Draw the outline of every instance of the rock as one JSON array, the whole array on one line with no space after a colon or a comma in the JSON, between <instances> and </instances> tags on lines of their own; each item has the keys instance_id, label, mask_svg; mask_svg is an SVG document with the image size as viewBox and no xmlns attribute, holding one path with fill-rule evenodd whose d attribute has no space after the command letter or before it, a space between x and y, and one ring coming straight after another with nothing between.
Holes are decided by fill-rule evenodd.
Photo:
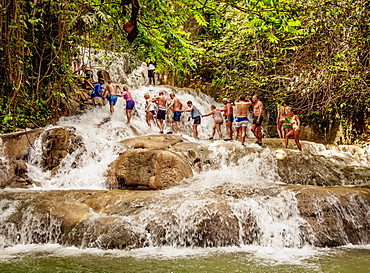
<instances>
[{"instance_id":1,"label":"rock","mask_svg":"<svg viewBox=\"0 0 370 273\"><path fill-rule=\"evenodd\" d=\"M43 150L42 161L41 163L45 171L46 170L52 170L54 173L57 169L61 161L66 155L71 153L81 146L84 147L80 137L75 135L67 130L59 128L55 128L47 131L43 136L42 140L43 142Z\"/></svg>"},{"instance_id":2,"label":"rock","mask_svg":"<svg viewBox=\"0 0 370 273\"><path fill-rule=\"evenodd\" d=\"M166 149L177 143L184 141L186 140L180 136L176 135L160 134L162 135L151 135L136 137L128 139L123 140L119 143L122 143L125 147L137 149L138 148L156 149L158 150L162 149Z\"/></svg>"},{"instance_id":3,"label":"rock","mask_svg":"<svg viewBox=\"0 0 370 273\"><path fill-rule=\"evenodd\" d=\"M181 153L190 163L193 168L198 171L201 171L208 167L212 163L210 159L210 154L213 152L209 150L207 145L201 143L187 142L179 142L172 146L172 150L178 153Z\"/></svg>"},{"instance_id":4,"label":"rock","mask_svg":"<svg viewBox=\"0 0 370 273\"><path fill-rule=\"evenodd\" d=\"M178 184L182 179L191 177L193 174L189 163L184 158L173 152L164 150L142 149L134 149L125 152L118 157L110 166L108 183L110 188L118 189L119 188L136 187L141 186L146 188L155 190L168 188Z\"/></svg>"}]
</instances>

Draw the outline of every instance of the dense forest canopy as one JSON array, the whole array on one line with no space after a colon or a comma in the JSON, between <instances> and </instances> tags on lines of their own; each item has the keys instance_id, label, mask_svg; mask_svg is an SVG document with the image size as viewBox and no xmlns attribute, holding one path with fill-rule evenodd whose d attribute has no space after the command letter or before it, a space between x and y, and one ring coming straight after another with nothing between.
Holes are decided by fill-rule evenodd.
<instances>
[{"instance_id":1,"label":"dense forest canopy","mask_svg":"<svg viewBox=\"0 0 370 273\"><path fill-rule=\"evenodd\" d=\"M344 126L348 139L359 139L366 130L369 108L369 38L369 1L361 0L326 1L322 0L261 0L191 0L130 0L114 1L94 0L88 1L72 0L0 0L1 21L0 68L0 101L2 132L8 132L31 122L41 127L52 118L65 114L69 104L69 93L73 91L74 85L71 73L71 63L79 45L127 53L141 61L157 60L159 70L168 71L177 85L191 87L209 94L218 99L224 97L234 99L241 93L260 95L273 117L277 105L283 101L298 109L305 123L314 123L322 126L324 134L334 121Z\"/></svg>"}]
</instances>

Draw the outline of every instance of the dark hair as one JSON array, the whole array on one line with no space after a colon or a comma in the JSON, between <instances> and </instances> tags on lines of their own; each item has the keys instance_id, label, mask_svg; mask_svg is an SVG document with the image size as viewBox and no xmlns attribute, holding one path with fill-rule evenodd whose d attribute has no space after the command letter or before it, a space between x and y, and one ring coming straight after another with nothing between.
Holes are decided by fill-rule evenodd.
<instances>
[{"instance_id":1,"label":"dark hair","mask_svg":"<svg viewBox=\"0 0 370 273\"><path fill-rule=\"evenodd\" d=\"M187 104L192 104L192 101L188 100L190 101L187 101Z\"/></svg>"},{"instance_id":2,"label":"dark hair","mask_svg":"<svg viewBox=\"0 0 370 273\"><path fill-rule=\"evenodd\" d=\"M209 106L212 108L215 108L216 110L216 106L214 105Z\"/></svg>"},{"instance_id":3,"label":"dark hair","mask_svg":"<svg viewBox=\"0 0 370 273\"><path fill-rule=\"evenodd\" d=\"M294 109L290 109L290 113L291 112L295 115L297 115L297 111Z\"/></svg>"},{"instance_id":4,"label":"dark hair","mask_svg":"<svg viewBox=\"0 0 370 273\"><path fill-rule=\"evenodd\" d=\"M239 99L243 101L247 100L246 99L246 96L244 94L240 96Z\"/></svg>"}]
</instances>

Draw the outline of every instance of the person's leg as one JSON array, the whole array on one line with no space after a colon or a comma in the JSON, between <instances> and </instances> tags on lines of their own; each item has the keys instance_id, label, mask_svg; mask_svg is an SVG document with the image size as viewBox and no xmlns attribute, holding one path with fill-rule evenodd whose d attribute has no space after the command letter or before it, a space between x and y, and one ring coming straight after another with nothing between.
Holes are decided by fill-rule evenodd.
<instances>
[{"instance_id":1,"label":"person's leg","mask_svg":"<svg viewBox=\"0 0 370 273\"><path fill-rule=\"evenodd\" d=\"M300 138L300 131L298 130L299 131L294 131L294 136L295 142L297 146L297 147L301 152L302 150L302 148L299 140Z\"/></svg>"},{"instance_id":2,"label":"person's leg","mask_svg":"<svg viewBox=\"0 0 370 273\"><path fill-rule=\"evenodd\" d=\"M216 129L216 123L212 128L212 136L211 136L213 139Z\"/></svg>"},{"instance_id":3,"label":"person's leg","mask_svg":"<svg viewBox=\"0 0 370 273\"><path fill-rule=\"evenodd\" d=\"M223 138L221 130L221 123L218 123L215 125L220 139L222 139Z\"/></svg>"},{"instance_id":4,"label":"person's leg","mask_svg":"<svg viewBox=\"0 0 370 273\"><path fill-rule=\"evenodd\" d=\"M197 131L198 124L193 124L193 132L194 138L196 138L197 140L198 136L198 129Z\"/></svg>"},{"instance_id":5,"label":"person's leg","mask_svg":"<svg viewBox=\"0 0 370 273\"><path fill-rule=\"evenodd\" d=\"M256 129L257 128L256 124L252 124L251 129L252 132L256 138L257 138L256 132L257 134Z\"/></svg>"},{"instance_id":6,"label":"person's leg","mask_svg":"<svg viewBox=\"0 0 370 273\"><path fill-rule=\"evenodd\" d=\"M290 132L286 134L285 137L285 148L289 147L288 146L288 143L290 136L291 138L292 132Z\"/></svg>"},{"instance_id":7,"label":"person's leg","mask_svg":"<svg viewBox=\"0 0 370 273\"><path fill-rule=\"evenodd\" d=\"M132 110L126 109L127 123L129 124L131 120L132 114Z\"/></svg>"},{"instance_id":8,"label":"person's leg","mask_svg":"<svg viewBox=\"0 0 370 273\"><path fill-rule=\"evenodd\" d=\"M236 130L234 140L236 140L237 141L239 136L241 127L237 127L235 128Z\"/></svg>"},{"instance_id":9,"label":"person's leg","mask_svg":"<svg viewBox=\"0 0 370 273\"><path fill-rule=\"evenodd\" d=\"M257 130L256 137L258 142L261 143L262 143L262 126L256 126L256 132Z\"/></svg>"},{"instance_id":10,"label":"person's leg","mask_svg":"<svg viewBox=\"0 0 370 273\"><path fill-rule=\"evenodd\" d=\"M151 123L150 122L153 115L151 112L146 112L146 121L148 125L150 128L151 130Z\"/></svg>"},{"instance_id":11,"label":"person's leg","mask_svg":"<svg viewBox=\"0 0 370 273\"><path fill-rule=\"evenodd\" d=\"M162 119L157 119L156 121L157 125L160 130L161 133L163 133L164 129L164 120Z\"/></svg>"},{"instance_id":12,"label":"person's leg","mask_svg":"<svg viewBox=\"0 0 370 273\"><path fill-rule=\"evenodd\" d=\"M232 127L232 122L228 120L227 122L226 120L226 126L228 135L228 139L232 139L233 134Z\"/></svg>"},{"instance_id":13,"label":"person's leg","mask_svg":"<svg viewBox=\"0 0 370 273\"><path fill-rule=\"evenodd\" d=\"M170 121L170 128L169 132L173 132L173 125L174 121L172 118Z\"/></svg>"},{"instance_id":14,"label":"person's leg","mask_svg":"<svg viewBox=\"0 0 370 273\"><path fill-rule=\"evenodd\" d=\"M241 132L241 144L244 145L246 134L246 132L247 126L242 126L240 130Z\"/></svg>"},{"instance_id":15,"label":"person's leg","mask_svg":"<svg viewBox=\"0 0 370 273\"><path fill-rule=\"evenodd\" d=\"M283 138L282 129L282 122L280 119L277 123L277 128L278 136L279 138Z\"/></svg>"},{"instance_id":16,"label":"person's leg","mask_svg":"<svg viewBox=\"0 0 370 273\"><path fill-rule=\"evenodd\" d=\"M180 121L176 121L177 132L180 132L181 133Z\"/></svg>"},{"instance_id":17,"label":"person's leg","mask_svg":"<svg viewBox=\"0 0 370 273\"><path fill-rule=\"evenodd\" d=\"M110 113L113 114L114 110L114 105L112 104L110 104Z\"/></svg>"}]
</instances>

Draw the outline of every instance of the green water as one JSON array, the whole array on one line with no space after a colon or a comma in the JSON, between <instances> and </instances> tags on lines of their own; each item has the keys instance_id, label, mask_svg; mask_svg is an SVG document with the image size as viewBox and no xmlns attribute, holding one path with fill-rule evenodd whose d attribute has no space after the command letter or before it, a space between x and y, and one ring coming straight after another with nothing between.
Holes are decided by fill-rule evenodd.
<instances>
[{"instance_id":1,"label":"green water","mask_svg":"<svg viewBox=\"0 0 370 273\"><path fill-rule=\"evenodd\" d=\"M259 258L254 254L242 252L230 253L214 253L200 257L192 256L169 258L153 258L151 254L147 257L117 256L111 253L90 254L84 253L78 255L56 256L55 253L35 252L19 254L0 262L0 272L67 272L334 272L338 272L343 273L347 272L366 273L370 272L370 249L343 249L322 250L315 255L308 258L300 258L299 261L281 262L277 260Z\"/></svg>"}]
</instances>

